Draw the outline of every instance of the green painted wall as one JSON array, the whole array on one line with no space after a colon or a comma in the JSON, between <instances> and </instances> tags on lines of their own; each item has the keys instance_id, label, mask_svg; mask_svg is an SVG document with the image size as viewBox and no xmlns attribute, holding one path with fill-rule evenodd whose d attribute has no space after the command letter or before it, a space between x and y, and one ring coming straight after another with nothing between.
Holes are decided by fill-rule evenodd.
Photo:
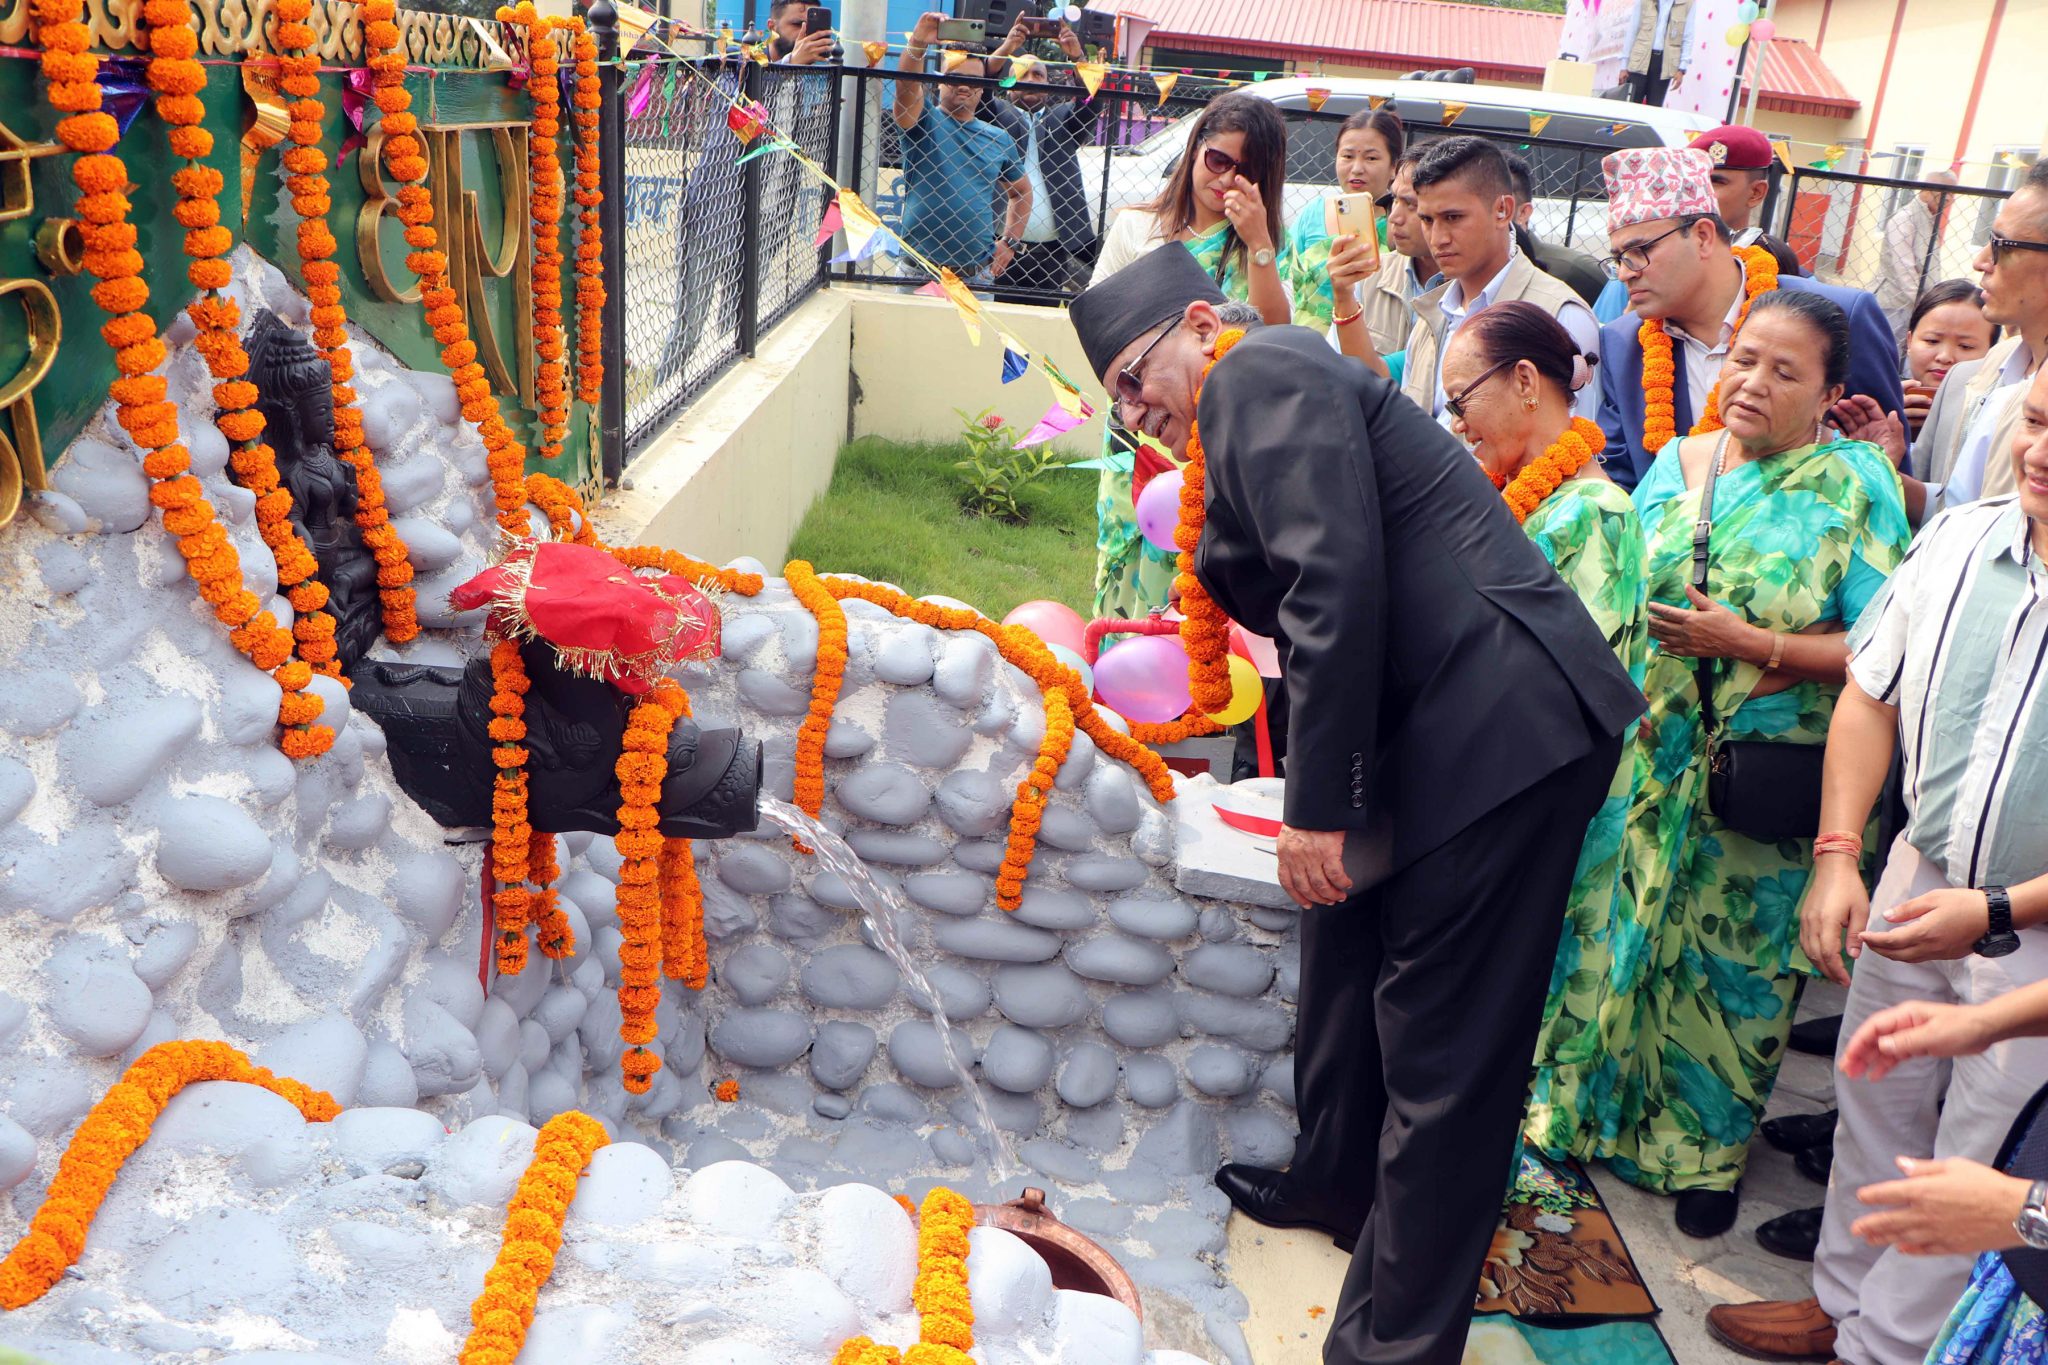
<instances>
[{"instance_id":1,"label":"green painted wall","mask_svg":"<svg viewBox=\"0 0 2048 1365\"><path fill-rule=\"evenodd\" d=\"M104 403L115 372L111 350L96 336L104 316L90 298L91 276L54 277L34 254L34 235L47 216L70 216L78 195L70 179L71 157L61 152L32 162L33 212L0 224L0 280L29 277L49 285L62 312L64 341L56 365L34 393L47 464L52 464ZM116 148L130 169L132 214L151 290L149 311L162 328L191 298L170 176L182 163L171 155L164 126L147 107ZM234 67L210 64L205 100L216 146L211 162L228 181L222 200L223 220L297 283L296 217L284 188L278 147L264 153L246 225L239 225L240 141L245 103ZM391 304L374 299L364 281L354 245L357 213L366 198L358 177L359 150L329 176L333 198L328 223L338 244L348 318L414 370L445 370L419 303ZM524 120L531 109L525 93L511 90L504 73L444 70L410 77L415 110L424 122L440 124ZM44 104L35 61L0 56L0 120L26 142L53 141L57 115ZM466 187L478 193L486 248L496 247L500 205L495 149L487 136L464 138ZM576 484L594 467L591 412L576 401L562 458L545 466L536 453L528 464ZM0 297L0 378L16 374L28 350L21 309ZM574 387L574 200L562 236L568 384ZM486 284L499 341L510 360L517 342L511 278ZM322 78L328 117L323 145L335 155L347 134L341 74ZM406 251L395 216L387 214L381 236L389 275L401 289L414 281L402 264ZM537 439L537 422L513 397L500 396L501 412L531 448ZM573 139L565 132L560 147L565 176L573 186Z\"/></svg>"}]
</instances>

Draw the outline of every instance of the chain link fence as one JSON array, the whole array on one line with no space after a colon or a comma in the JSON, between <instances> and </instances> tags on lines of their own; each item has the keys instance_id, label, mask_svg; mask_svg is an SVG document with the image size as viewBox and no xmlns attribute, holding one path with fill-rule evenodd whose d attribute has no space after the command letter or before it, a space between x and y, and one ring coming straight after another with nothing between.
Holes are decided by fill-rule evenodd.
<instances>
[{"instance_id":1,"label":"chain link fence","mask_svg":"<svg viewBox=\"0 0 2048 1365\"><path fill-rule=\"evenodd\" d=\"M786 153L753 157L728 123L736 102L760 101L770 128L822 165L835 161L836 70L766 67L738 58L649 63L624 82L623 261L624 438L628 454L638 450L743 355L751 354L756 336L784 318L823 281L822 254L812 244L823 202L814 177Z\"/></svg>"},{"instance_id":2,"label":"chain link fence","mask_svg":"<svg viewBox=\"0 0 2048 1365\"><path fill-rule=\"evenodd\" d=\"M1817 280L1872 291L1897 330L1902 333L1915 301L1926 288L1952 278L1977 279L1975 264L2009 190L1936 184L1799 167L1780 186L1769 214L1774 234L1787 243Z\"/></svg>"},{"instance_id":3,"label":"chain link fence","mask_svg":"<svg viewBox=\"0 0 2048 1365\"><path fill-rule=\"evenodd\" d=\"M1182 75L1165 101L1150 80L1114 72L1092 99L1070 74L1056 68L1050 82L1034 85L894 71L849 70L849 177L890 230L894 241L836 273L844 281L917 287L929 277L904 254L889 254L898 241L997 298L1049 304L1064 301L1085 284L1101 240L1115 214L1158 197L1178 164L1193 116L1232 85ZM1389 101L1417 147L1450 135L1472 135L1493 141L1528 164L1531 183L1531 231L1545 242L1596 258L1606 250L1602 157L1619 147L1655 140L1649 129L1555 118L1577 136L1531 136L1526 113L1471 106L1452 128L1443 126L1437 96ZM1319 111L1277 102L1290 129L1283 221L1291 226L1304 212L1320 213L1322 198L1339 191L1334 160L1341 123L1367 104L1364 97L1332 94ZM1040 173L1017 262L997 277L990 271L998 240L1010 226L1004 180L1021 173L1028 147L1035 148ZM948 128L938 105L946 99L976 103L974 124ZM915 89L918 120L906 131L896 117L897 89Z\"/></svg>"}]
</instances>

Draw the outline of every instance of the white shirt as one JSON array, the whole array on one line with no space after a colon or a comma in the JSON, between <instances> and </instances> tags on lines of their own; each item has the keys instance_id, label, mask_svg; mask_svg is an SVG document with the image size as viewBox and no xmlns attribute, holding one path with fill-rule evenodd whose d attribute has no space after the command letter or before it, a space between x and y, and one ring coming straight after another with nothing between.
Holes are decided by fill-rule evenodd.
<instances>
[{"instance_id":1,"label":"white shirt","mask_svg":"<svg viewBox=\"0 0 2048 1365\"><path fill-rule=\"evenodd\" d=\"M1024 168L1031 187L1032 198L1026 226L1021 239L1028 242L1052 242L1058 239L1051 198L1040 171L1038 135L1042 116L1026 114L1029 131L1024 156Z\"/></svg>"},{"instance_id":2,"label":"white shirt","mask_svg":"<svg viewBox=\"0 0 2048 1365\"><path fill-rule=\"evenodd\" d=\"M1704 412L1707 399L1717 384L1719 372L1726 358L1746 296L1746 287L1738 287L1718 334L1712 345L1685 332L1682 328L1667 320L1666 333L1678 346L1685 368L1688 396L1692 409L1690 421L1696 422Z\"/></svg>"},{"instance_id":3,"label":"white shirt","mask_svg":"<svg viewBox=\"0 0 2048 1365\"><path fill-rule=\"evenodd\" d=\"M1996 385L1987 393L1971 416L1954 466L1947 481L1930 489L1930 496L1939 496L1943 507L1976 501L1980 496L1996 430L2009 404L2015 401L2030 382L2034 366L2030 349L2022 343L2008 355Z\"/></svg>"},{"instance_id":4,"label":"white shirt","mask_svg":"<svg viewBox=\"0 0 2048 1365\"><path fill-rule=\"evenodd\" d=\"M1666 46L1665 32L1668 26L1674 5L1674 0L1658 0L1657 11L1653 36L1653 52L1662 52Z\"/></svg>"},{"instance_id":5,"label":"white shirt","mask_svg":"<svg viewBox=\"0 0 2048 1365\"><path fill-rule=\"evenodd\" d=\"M1447 353L1458 330L1469 317L1493 304L1518 253L1511 241L1508 260L1469 306L1465 301L1462 281L1452 281L1437 304L1446 323L1438 350L1436 386L1432 412L1447 430L1452 420L1445 407L1449 397L1442 384L1442 357ZM1597 356L1600 349L1600 327L1593 313L1582 302L1569 304L1556 315L1582 355ZM1588 383L1573 396L1573 415L1596 418L1599 401L1598 384Z\"/></svg>"}]
</instances>

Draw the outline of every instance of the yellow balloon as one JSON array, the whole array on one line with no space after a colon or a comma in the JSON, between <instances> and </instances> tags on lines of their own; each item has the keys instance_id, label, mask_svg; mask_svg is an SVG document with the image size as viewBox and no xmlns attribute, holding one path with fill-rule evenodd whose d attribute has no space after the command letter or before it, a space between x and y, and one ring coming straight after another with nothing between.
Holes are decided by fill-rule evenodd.
<instances>
[{"instance_id":1,"label":"yellow balloon","mask_svg":"<svg viewBox=\"0 0 2048 1365\"><path fill-rule=\"evenodd\" d=\"M1224 710L1209 715L1209 719L1223 726L1236 725L1250 718L1257 710L1263 696L1262 682L1256 668L1246 658L1234 654L1227 656L1232 692L1231 700Z\"/></svg>"},{"instance_id":2,"label":"yellow balloon","mask_svg":"<svg viewBox=\"0 0 2048 1365\"><path fill-rule=\"evenodd\" d=\"M1741 47L1750 37L1750 26L1745 23L1738 23L1727 31L1724 39L1729 46Z\"/></svg>"}]
</instances>

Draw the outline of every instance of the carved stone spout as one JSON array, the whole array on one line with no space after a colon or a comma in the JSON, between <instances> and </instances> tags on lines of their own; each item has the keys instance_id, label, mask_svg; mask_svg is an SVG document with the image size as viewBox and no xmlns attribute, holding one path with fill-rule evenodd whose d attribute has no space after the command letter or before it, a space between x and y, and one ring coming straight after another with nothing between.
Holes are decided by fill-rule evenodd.
<instances>
[{"instance_id":1,"label":"carved stone spout","mask_svg":"<svg viewBox=\"0 0 2048 1365\"><path fill-rule=\"evenodd\" d=\"M491 824L492 743L488 735L492 681L488 654L481 654L461 669L369 658L355 672L352 705L385 729L392 768L402 789L445 828L487 827ZM559 669L548 646L530 642L521 651L531 686L526 698L529 820L538 831L616 834L619 791L614 771L632 701L609 685ZM735 728L704 728L682 719L671 732L667 774L662 787L660 831L670 837L721 838L753 830L758 822L760 747Z\"/></svg>"}]
</instances>

